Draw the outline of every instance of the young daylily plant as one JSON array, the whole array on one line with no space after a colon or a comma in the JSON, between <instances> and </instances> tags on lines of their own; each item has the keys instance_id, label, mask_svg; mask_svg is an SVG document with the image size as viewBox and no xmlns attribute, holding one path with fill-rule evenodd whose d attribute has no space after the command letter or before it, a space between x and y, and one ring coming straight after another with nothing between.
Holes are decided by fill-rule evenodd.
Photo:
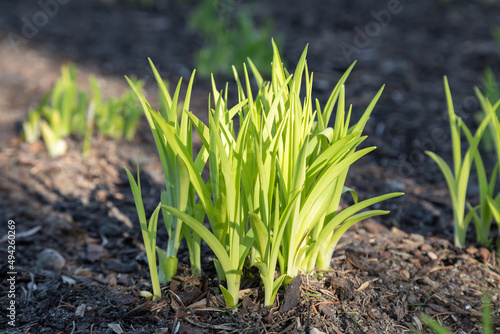
<instances>
[{"instance_id":1,"label":"young daylily plant","mask_svg":"<svg viewBox=\"0 0 500 334\"><path fill-rule=\"evenodd\" d=\"M249 101L249 108L254 118L254 148L259 174L254 187L254 206L258 210L250 215L251 226L256 237L255 254L253 262L260 270L266 293L265 304L271 305L279 286L292 280L297 274L311 271L315 268L322 270L328 269L336 245L342 234L351 226L362 219L387 213L381 210L374 210L355 215L360 210L370 205L401 194L396 192L358 203L338 214L338 210L342 193L351 192L357 200L356 193L343 185L350 165L375 148L368 148L358 151L354 150L366 138L361 136L361 132L381 92L377 94L358 123L349 129L350 113L345 114L344 84L354 65L350 67L334 89L323 112L317 100L313 111L312 90L312 74L308 73L306 61L307 47L303 53L292 76L284 69L275 44L272 71L272 83L264 84L255 66L249 62L261 89L253 102L247 76L245 72ZM337 112L334 127L327 127L336 102ZM281 276L274 282L275 262L279 262ZM305 84L305 99L300 97L303 80ZM243 97L243 90L239 83L240 93Z\"/></svg>"},{"instance_id":2,"label":"young daylily plant","mask_svg":"<svg viewBox=\"0 0 500 334\"><path fill-rule=\"evenodd\" d=\"M137 211L140 224L148 262L153 290L153 299L157 299L161 297L161 290L159 277L157 269L155 247L156 249L156 240L158 216L161 204L158 205L151 216L148 224L142 198L142 194L140 181L139 164L137 162L137 183L130 171L125 167L132 191Z\"/></svg>"},{"instance_id":3,"label":"young daylily plant","mask_svg":"<svg viewBox=\"0 0 500 334\"><path fill-rule=\"evenodd\" d=\"M235 115L240 112L246 101L241 102L231 109L227 109L227 97L218 92L214 84L214 99L216 103L215 108L209 112L209 126L204 125L198 118L191 113L186 112L196 129L208 153L209 159L210 180L205 184L201 177L201 171L196 171L194 162L188 159L179 144L178 156L187 164L192 183L200 199L199 201L205 211L211 226L211 232L200 222L172 206L162 206L167 210L178 217L201 236L213 250L217 258L216 264L219 280L225 280L228 287L220 286L225 299L227 307L233 307L238 303L241 275L244 263L253 244L254 238L248 229L248 214L252 209L248 200L249 196L248 192L251 188L254 178L249 167L253 162L252 156L247 156L251 133L248 128L250 124L250 118L245 118L240 126L239 136L236 137L232 120ZM155 116L166 137L175 142L180 142L167 123L156 115Z\"/></svg>"},{"instance_id":4,"label":"young daylily plant","mask_svg":"<svg viewBox=\"0 0 500 334\"><path fill-rule=\"evenodd\" d=\"M495 194L495 188L498 177L497 173L500 171L500 121L498 116L500 109L500 98L493 106L490 99L486 97L476 88L475 90L483 110L489 122L488 126L497 156L497 161L494 167L489 180L480 154L477 152L475 159L479 182L480 200L480 215L474 215L475 223L480 226L475 228L478 236L478 240L481 244L488 245L490 241L488 237L492 222L493 217L494 217L500 229L500 194Z\"/></svg>"},{"instance_id":5,"label":"young daylily plant","mask_svg":"<svg viewBox=\"0 0 500 334\"><path fill-rule=\"evenodd\" d=\"M185 238L188 244L192 272L197 276L201 275L200 252L200 236L190 228L182 224L176 215L171 214L163 207L174 207L193 218L201 225L205 216L202 205L195 203L195 188L190 180L188 166L194 168L194 173L201 174L209 156L203 147L193 163L192 126L186 113L182 112L179 105L179 97L182 80L181 79L172 98L154 65L150 59L150 64L155 75L159 89L159 94L162 101L160 113L154 111L140 92L138 87L128 77L127 79L133 90L139 98L154 137L163 168L166 190L162 192L161 197L162 213L169 237L166 251L157 248L160 265L160 280L164 283L169 282L176 273L178 264L177 253L181 240ZM189 108L192 86L195 72L192 73L183 106L186 110ZM181 149L174 145L173 140L178 140ZM184 156L180 157L178 151L183 151ZM172 131L172 134L165 130L165 126ZM177 118L181 112L180 124Z\"/></svg>"},{"instance_id":6,"label":"young daylily plant","mask_svg":"<svg viewBox=\"0 0 500 334\"><path fill-rule=\"evenodd\" d=\"M85 115L86 95L77 89L76 78L76 69L73 64L68 66L63 66L61 70L61 77L56 83L52 92L46 102L41 109L41 113L43 117L41 124L41 133L50 156L57 156L65 154L67 150L67 144L64 138L73 133L84 133ZM50 102L50 107L47 103Z\"/></svg>"},{"instance_id":7,"label":"young daylily plant","mask_svg":"<svg viewBox=\"0 0 500 334\"><path fill-rule=\"evenodd\" d=\"M484 95L480 92L484 99L489 100L492 104L500 100L500 88L497 80L491 68L487 68L484 72L482 80ZM491 122L485 131L485 132L481 141L481 145L484 150L489 153L494 151L497 144L495 141L496 139L496 135L495 130ZM481 123L484 118L488 115L488 111L484 107L483 99L477 94L479 88L475 88L476 94L480 100L482 107L482 112L475 113L475 119L477 123ZM500 110L496 109L495 113L499 117Z\"/></svg>"},{"instance_id":8,"label":"young daylily plant","mask_svg":"<svg viewBox=\"0 0 500 334\"><path fill-rule=\"evenodd\" d=\"M491 214L488 213L488 205L482 207L481 217L476 214L477 207L473 208L470 204L468 214L465 213L467 191L472 164L476 160L476 167L484 172L484 166L481 170L482 162L479 155L478 146L480 141L485 130L488 125L491 115L489 115L483 120L474 136L463 122L455 113L452 99L447 78L444 76L444 83L448 108L452 141L453 157L453 164L454 170L452 171L445 161L433 152L426 152L439 166L446 180L449 189L453 207L454 227L455 245L458 247L464 247L466 238L467 228L473 218L475 222L478 241L484 244L488 243L489 224L491 226ZM461 130L466 134L469 143L469 147L462 160L461 143ZM484 191L486 184L486 174L480 172L480 182ZM486 199L481 194L483 203Z\"/></svg>"},{"instance_id":9,"label":"young daylily plant","mask_svg":"<svg viewBox=\"0 0 500 334\"><path fill-rule=\"evenodd\" d=\"M219 281L226 280L226 286L220 285L227 307L234 307L238 303L241 277L245 263L256 266L260 270L265 292L264 305L271 306L279 288L290 281L297 275L315 269L328 269L333 252L340 238L347 229L360 220L389 212L381 210L360 211L371 205L402 194L393 193L358 202L356 193L344 185L350 165L375 148L356 149L365 138L361 133L382 90L380 90L359 121L351 127L351 108L345 113L345 82L351 70L352 65L336 86L323 111L318 101L312 101L312 74L308 72L306 61L307 46L301 57L294 74L289 74L283 66L277 47L273 42L272 78L270 82L265 82L254 64L249 61L258 89L257 95L253 94L246 65L244 68L244 86L233 66L238 89L238 103L229 109L227 90L219 92L212 77L213 97L213 108L209 104L208 127L189 111L189 98L184 104L180 121L190 129L193 125L204 146L194 161L190 141L191 131L181 131L175 118L153 110L139 91L135 90L142 104L157 143L164 170L170 165L177 168L176 180L186 183L185 189L191 187L199 198L197 203L192 199L192 205L197 208L188 210L177 202L162 200L161 208L176 217L205 240L217 257L215 261ZM351 193L357 203L339 212L340 197L345 193ZM208 160L209 180L203 180L202 171ZM328 125L336 103L337 111L333 128ZM166 189L178 189L179 185L172 180ZM210 225L211 231L202 224L205 213ZM159 143L172 152L168 155L160 149ZM275 275L279 264L279 276ZM141 195L136 191L133 196Z\"/></svg>"}]
</instances>

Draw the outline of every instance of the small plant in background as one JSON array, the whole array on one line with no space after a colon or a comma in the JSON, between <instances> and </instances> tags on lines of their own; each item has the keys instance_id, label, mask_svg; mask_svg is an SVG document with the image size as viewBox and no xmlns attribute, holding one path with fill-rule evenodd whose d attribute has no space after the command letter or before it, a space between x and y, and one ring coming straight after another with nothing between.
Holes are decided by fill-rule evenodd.
<instances>
[{"instance_id":1,"label":"small plant in background","mask_svg":"<svg viewBox=\"0 0 500 334\"><path fill-rule=\"evenodd\" d=\"M47 93L37 108L29 112L27 121L23 123L22 138L26 141L31 143L43 138L50 156L59 156L65 154L67 150L67 145L65 138L71 135L84 135L83 154L87 155L89 151L92 133L95 124L100 133L106 136L119 139L124 138L131 141L134 136L142 110L137 104L134 93L130 90L120 97L104 101L96 77L89 76L91 91L90 98L84 91L77 89L77 75L75 66L71 64L61 68L61 77L54 86L53 90ZM136 80L136 86L142 87L142 82Z\"/></svg>"},{"instance_id":2,"label":"small plant in background","mask_svg":"<svg viewBox=\"0 0 500 334\"><path fill-rule=\"evenodd\" d=\"M249 56L257 67L262 69L264 75L270 74L269 65L272 58L272 51L268 47L268 42L272 36L273 24L271 19L267 19L260 27L256 26L251 7L241 5L233 9L233 13L229 12L219 15L218 8L218 0L203 0L193 11L189 20L189 25L203 36L205 45L195 56L195 65L199 74L203 77L208 77L212 73L231 75L231 64L243 64ZM241 71L242 67L238 65L237 69Z\"/></svg>"},{"instance_id":3,"label":"small plant in background","mask_svg":"<svg viewBox=\"0 0 500 334\"><path fill-rule=\"evenodd\" d=\"M469 210L467 214L465 212L467 191L472 164L478 154L478 146L482 136L489 122L490 117L485 118L482 122L474 136L472 135L467 127L460 118L455 114L451 95L447 79L448 78L444 77L444 82L449 115L453 154L453 172L444 160L433 152L426 151L427 154L437 163L445 177L450 193L453 208L454 230L454 240L456 247L462 247L465 245L467 229L474 216L478 242L485 244L489 244L489 226L486 215L482 215L482 220L475 213L478 207L472 208L469 204ZM461 131L466 134L469 142L469 147L462 160Z\"/></svg>"},{"instance_id":4,"label":"small plant in background","mask_svg":"<svg viewBox=\"0 0 500 334\"><path fill-rule=\"evenodd\" d=\"M56 83L46 104L41 107L41 114L43 118L41 121L41 134L45 143L50 156L57 156L65 154L67 150L67 145L65 138L74 133L82 134L84 132L85 116L86 111L85 108L87 97L85 93L78 90L76 81L77 77L75 65L71 64L68 66L63 66L61 70L61 77Z\"/></svg>"},{"instance_id":5,"label":"small plant in background","mask_svg":"<svg viewBox=\"0 0 500 334\"><path fill-rule=\"evenodd\" d=\"M160 208L160 203L156 208L150 218L149 222L148 224L142 199L142 193L140 181L140 176L139 163L137 163L137 183L131 173L127 168L126 170L133 194L141 229L147 257L153 291L153 299L161 298L161 292L160 281L157 269L156 258L156 247L157 225Z\"/></svg>"},{"instance_id":6,"label":"small plant in background","mask_svg":"<svg viewBox=\"0 0 500 334\"><path fill-rule=\"evenodd\" d=\"M496 101L500 100L500 89L498 85L498 83L494 74L491 68L487 68L484 72L483 76L484 80L484 84L485 96L487 98L491 101Z\"/></svg>"},{"instance_id":7,"label":"small plant in background","mask_svg":"<svg viewBox=\"0 0 500 334\"><path fill-rule=\"evenodd\" d=\"M500 100L500 89L496 80L496 78L491 68L487 68L484 72L483 76L484 90L484 95L490 102L495 102ZM495 142L496 138L493 126L494 125L490 124L485 131L481 144L484 150L489 153L493 151L497 145ZM486 110L483 107L483 111L475 114L475 119L478 124L487 116Z\"/></svg>"},{"instance_id":8,"label":"small plant in background","mask_svg":"<svg viewBox=\"0 0 500 334\"><path fill-rule=\"evenodd\" d=\"M497 222L499 228L500 230L500 194L495 195L495 187L498 175L500 163L500 122L499 118L500 100L493 100L497 102L493 105L488 98L483 95L477 87L476 89L476 93L486 117L489 121L489 129L492 135L492 140L495 145L494 148L497 154L497 160L492 172L489 180L481 157L479 153L476 154L476 166L478 174L480 195L480 208L482 215L487 217L484 223L491 225L492 217L493 216Z\"/></svg>"},{"instance_id":9,"label":"small plant in background","mask_svg":"<svg viewBox=\"0 0 500 334\"><path fill-rule=\"evenodd\" d=\"M47 102L50 97L50 93L47 93L42 100L36 109L29 111L28 116L28 120L23 123L22 126L21 139L26 142L33 143L39 140L41 136L41 118L43 109Z\"/></svg>"},{"instance_id":10,"label":"small plant in background","mask_svg":"<svg viewBox=\"0 0 500 334\"><path fill-rule=\"evenodd\" d=\"M259 91L253 95L247 70L244 66L245 89L240 81L237 70L233 67L238 89L239 102L233 107L228 107L227 88L219 92L212 78L213 107L209 106L209 125L205 125L190 111L188 96L181 112L181 127L176 120L177 114L154 111L140 92L130 83L140 100L156 141L164 171L174 170L178 181L191 186L198 196L198 203L194 204L194 193L190 193L188 203L192 200L194 208L166 203L168 194L162 196L161 207L180 220L206 241L217 257L215 264L220 282L225 281L227 286L219 285L228 308L238 304L240 284L243 268L250 254L250 264L259 267L265 291L265 305L270 306L280 286L289 282L299 273L305 273L317 266L321 269L329 268L332 253L339 239L348 228L362 219L388 213L381 210L359 211L371 205L402 194L392 193L363 201L339 212L340 197L343 193L350 192L357 202L357 195L344 185L349 166L374 148L355 150L364 139L361 133L381 91L376 96L358 123L349 128L352 112L345 113L344 83L352 67L347 71L333 91L323 111L318 102L312 100L312 74L308 72L306 62L307 47L292 76L284 68L276 45L273 41L272 81L264 82L254 63L249 60ZM192 125L204 143L201 150L194 159L190 138ZM337 110L334 129L327 126L336 102ZM202 178L202 171L208 159L209 179L205 182ZM211 231L202 224L204 214L209 220ZM173 183L165 171L168 192ZM239 130L235 129L234 118L239 118ZM178 97L179 84L172 102ZM163 84L155 70L158 84ZM280 274L275 278L278 263ZM134 197L140 196L139 191L134 191ZM131 180L132 189L137 188ZM305 81L305 91L301 89Z\"/></svg>"},{"instance_id":11,"label":"small plant in background","mask_svg":"<svg viewBox=\"0 0 500 334\"><path fill-rule=\"evenodd\" d=\"M93 98L95 95L95 124L98 131L104 135L112 138L119 139L124 138L129 141L134 138L139 119L142 113L142 108L137 102L133 91L129 90L118 98L111 98L103 103L100 91L94 79L92 85ZM135 86L142 89L144 82L134 79Z\"/></svg>"}]
</instances>

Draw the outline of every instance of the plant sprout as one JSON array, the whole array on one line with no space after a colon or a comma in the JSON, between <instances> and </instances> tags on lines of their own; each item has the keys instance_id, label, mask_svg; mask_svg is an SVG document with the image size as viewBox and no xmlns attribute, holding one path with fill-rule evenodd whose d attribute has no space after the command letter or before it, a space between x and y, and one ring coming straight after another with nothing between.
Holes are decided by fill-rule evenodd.
<instances>
[{"instance_id":1,"label":"plant sprout","mask_svg":"<svg viewBox=\"0 0 500 334\"><path fill-rule=\"evenodd\" d=\"M150 218L149 223L147 221L144 207L142 199L139 168L139 163L137 163L137 183L130 171L125 167L132 191L139 219L149 267L153 291L153 299L157 299L161 297L161 290L156 261L156 240L158 216L160 208L160 203L156 208Z\"/></svg>"},{"instance_id":2,"label":"plant sprout","mask_svg":"<svg viewBox=\"0 0 500 334\"><path fill-rule=\"evenodd\" d=\"M195 189L191 184L189 176L188 165L193 167L197 173L201 174L208 158L206 150L202 149L193 163L192 126L186 113L182 113L180 124L178 121L179 107L179 97L182 79L179 82L172 98L151 59L150 64L155 75L163 102L160 114L153 110L135 84L127 78L130 85L139 98L154 137L163 168L166 190L161 195L161 205L174 207L188 214L199 223L202 224L205 215L202 207L195 202ZM200 236L190 228L186 226L174 215L163 208L162 213L169 237L166 252L158 248L158 252L160 260L160 276L163 282L169 282L177 272L177 252L181 241L184 237L188 244L192 272L197 276L201 275L200 250ZM185 154L185 159L189 160L191 164L186 163L173 146L174 139L165 132L164 128L167 124L173 132ZM195 72L192 73L184 101L183 108L189 109L192 86Z\"/></svg>"},{"instance_id":3,"label":"plant sprout","mask_svg":"<svg viewBox=\"0 0 500 334\"><path fill-rule=\"evenodd\" d=\"M444 81L446 97L447 101L452 142L453 156L453 172L444 160L433 152L426 151L427 154L437 163L445 177L450 193L453 208L454 230L454 242L457 247L464 247L466 238L467 229L473 217L477 220L475 214L476 208L469 207L469 212L465 215L466 199L467 191L471 168L473 162L478 153L478 145L489 121L489 116L484 119L473 137L467 127L459 117L455 114L447 77L445 76ZM461 143L461 130L466 133L469 143L469 147L462 160ZM478 221L476 228L481 242L486 242L488 231L484 232L484 228Z\"/></svg>"},{"instance_id":4,"label":"plant sprout","mask_svg":"<svg viewBox=\"0 0 500 334\"><path fill-rule=\"evenodd\" d=\"M488 182L487 176L483 162L479 152L476 155L476 166L479 180L480 202L481 217L475 216L481 227L478 232L478 235L482 235L485 242L481 244L488 244L490 240L487 238L491 225L493 216L494 217L500 229L500 194L495 195L495 187L500 166L500 121L498 115L500 108L500 99L493 105L487 97L485 97L476 87L476 92L487 119L489 119L489 129L492 136L495 149L497 156L497 160Z\"/></svg>"}]
</instances>

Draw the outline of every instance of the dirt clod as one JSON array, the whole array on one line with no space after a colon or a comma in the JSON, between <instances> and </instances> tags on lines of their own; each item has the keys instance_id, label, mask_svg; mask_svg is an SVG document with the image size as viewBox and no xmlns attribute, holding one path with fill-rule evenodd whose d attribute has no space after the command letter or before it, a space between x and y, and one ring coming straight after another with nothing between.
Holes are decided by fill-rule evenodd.
<instances>
[{"instance_id":1,"label":"dirt clod","mask_svg":"<svg viewBox=\"0 0 500 334\"><path fill-rule=\"evenodd\" d=\"M50 270L59 270L64 267L66 262L63 256L58 252L53 249L45 249L37 256L37 264L40 268Z\"/></svg>"},{"instance_id":2,"label":"dirt clod","mask_svg":"<svg viewBox=\"0 0 500 334\"><path fill-rule=\"evenodd\" d=\"M280 312L286 313L295 308L296 308L300 300L301 294L300 290L302 283L302 275L298 275L287 285L284 298L284 303L280 308Z\"/></svg>"},{"instance_id":3,"label":"dirt clod","mask_svg":"<svg viewBox=\"0 0 500 334\"><path fill-rule=\"evenodd\" d=\"M341 300L346 300L348 301L353 299L354 297L354 289L352 283L348 280L344 278L340 278L334 277L331 280L330 288L337 297Z\"/></svg>"}]
</instances>

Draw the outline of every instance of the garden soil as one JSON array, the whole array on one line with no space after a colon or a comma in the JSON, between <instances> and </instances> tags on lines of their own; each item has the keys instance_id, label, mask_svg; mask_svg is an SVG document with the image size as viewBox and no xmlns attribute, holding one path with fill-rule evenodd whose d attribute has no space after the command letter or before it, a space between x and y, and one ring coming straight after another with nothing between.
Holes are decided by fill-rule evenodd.
<instances>
[{"instance_id":1,"label":"garden soil","mask_svg":"<svg viewBox=\"0 0 500 334\"><path fill-rule=\"evenodd\" d=\"M204 244L202 263L204 274L201 279L190 276L186 246L181 246L179 275L163 288L163 297L155 301L141 296L141 291L151 291L145 253L134 203L123 166L134 169L139 155L143 196L147 212L152 212L159 200L163 175L150 130L143 118L133 142L113 140L95 135L89 157L82 157L82 138L71 137L67 154L59 158L49 157L42 142L27 144L19 140L21 124L59 77L61 65L71 61L78 66L80 87L87 87L87 75L96 74L106 96L119 96L127 87L123 75L134 75L146 82L145 92L155 106L156 90L146 57L151 57L162 75L172 83L191 74L195 53L203 44L203 39L188 27L187 18L197 1L165 1L151 9L131 3L109 4L99 0L87 1L28 2L0 0L0 223L0 333L23 333L403 333L418 329L430 333L417 317L423 313L437 319L455 333L481 333L482 298L488 294L492 301L494 333L500 333L500 274L496 251L476 245L472 226L464 250L453 246L452 209L446 184L437 166L423 152L428 149L451 161L451 147L442 77L448 76L457 112L471 128L476 128L474 117L480 109L472 87L482 88L481 72L489 65L500 76L500 47L491 36L493 28L500 25L500 3L496 1L347 1L238 1L220 0L217 4L221 20L229 20L244 6L251 6L260 21L272 17L284 60L292 70L305 45L309 43L308 64L315 81L314 95L324 104L338 79L354 60L358 61L346 85L346 95L356 120L383 84L386 88L366 127L366 145L379 147L352 167L347 182L363 199L393 191L403 191L406 195L377 205L392 212L388 215L358 223L342 238L333 257L330 271L300 276L279 293L274 306L264 309L257 271L250 269L242 283L241 302L234 310L223 309L210 251ZM192 99L192 110L205 120L210 80L197 78ZM15 222L15 275L9 274L7 232L9 221ZM15 301L15 326L10 326L6 317L11 301ZM234 97L236 88L231 78L215 76L220 88L228 80ZM56 251L61 257L40 258L46 248ZM165 246L167 233L161 226L157 242ZM477 203L477 188L471 187L469 201ZM496 225L491 234L499 242ZM8 296L13 286L16 299ZM494 158L487 157L488 167Z\"/></svg>"}]
</instances>

